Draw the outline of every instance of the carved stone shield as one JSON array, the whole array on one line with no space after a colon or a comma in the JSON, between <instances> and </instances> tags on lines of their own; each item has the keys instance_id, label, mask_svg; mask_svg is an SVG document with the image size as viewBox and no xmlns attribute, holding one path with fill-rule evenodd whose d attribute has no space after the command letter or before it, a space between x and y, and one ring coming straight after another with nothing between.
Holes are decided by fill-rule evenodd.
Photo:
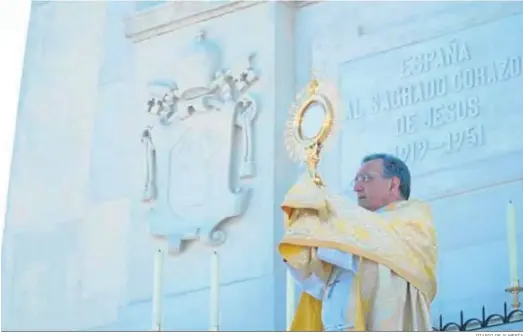
<instances>
[{"instance_id":1,"label":"carved stone shield","mask_svg":"<svg viewBox=\"0 0 523 336\"><path fill-rule=\"evenodd\" d=\"M218 224L227 219L241 214L246 206L248 190L233 190L231 178L233 171L233 137L236 124L236 109L233 102L221 109L195 114L185 120L162 127L156 128L151 131L156 153L157 189L158 193L155 202L155 206L149 211L149 226L152 234L168 236L171 248L179 249L183 240L199 239L211 245L221 244L225 239L225 233L215 230Z\"/></svg>"}]
</instances>

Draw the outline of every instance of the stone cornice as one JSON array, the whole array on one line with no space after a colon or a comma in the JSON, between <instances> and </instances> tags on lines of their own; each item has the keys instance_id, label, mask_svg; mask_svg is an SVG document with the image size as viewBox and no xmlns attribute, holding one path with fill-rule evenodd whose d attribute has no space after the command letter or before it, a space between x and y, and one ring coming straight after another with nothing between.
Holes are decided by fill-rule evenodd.
<instances>
[{"instance_id":1,"label":"stone cornice","mask_svg":"<svg viewBox=\"0 0 523 336\"><path fill-rule=\"evenodd\" d=\"M260 4L266 3L266 1L172 1L138 13L125 21L125 31L126 37L130 38L135 42L139 42L155 36L160 35L215 18L240 10Z\"/></svg>"},{"instance_id":2,"label":"stone cornice","mask_svg":"<svg viewBox=\"0 0 523 336\"><path fill-rule=\"evenodd\" d=\"M323 0L315 0L311 1L299 0L292 1L282 0L276 0L278 3L283 4L290 8L297 9L298 9L311 5L319 3L325 1Z\"/></svg>"},{"instance_id":3,"label":"stone cornice","mask_svg":"<svg viewBox=\"0 0 523 336\"><path fill-rule=\"evenodd\" d=\"M294 5L298 8L302 8L307 6L317 4L322 2L325 0L316 0L314 1L293 1Z\"/></svg>"}]
</instances>

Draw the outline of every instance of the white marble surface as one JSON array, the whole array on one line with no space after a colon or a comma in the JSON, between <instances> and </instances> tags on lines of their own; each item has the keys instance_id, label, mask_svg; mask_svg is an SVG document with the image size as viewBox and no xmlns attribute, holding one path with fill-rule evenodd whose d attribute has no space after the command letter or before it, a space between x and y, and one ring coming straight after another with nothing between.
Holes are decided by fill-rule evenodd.
<instances>
[{"instance_id":1,"label":"white marble surface","mask_svg":"<svg viewBox=\"0 0 523 336\"><path fill-rule=\"evenodd\" d=\"M285 318L285 272L274 248L282 235L280 202L299 170L288 161L281 136L293 95L306 84L312 68L333 79L340 89L345 103L359 97L372 107L372 95L410 82L400 74L402 60L443 48L454 38L466 43L471 60L408 78L425 83L435 76L449 76L521 55L521 3L397 2L346 2L238 4L227 2L186 6L160 2L146 5L142 2L35 3L31 19L17 127L2 261L2 329L7 330L149 330L151 322L152 244L140 199L143 186L143 149L139 136L151 118L145 112L147 94L146 83L158 77L174 77L184 70L183 45L203 29L222 47L224 65L234 64L253 51L257 54L255 66L261 77L253 92L260 106L253 132L256 174L243 182L253 190L246 213L221 226L227 234L227 242L219 248L222 266L221 323L224 330L284 330ZM331 187L345 191L361 155L369 151L385 151L426 138L435 139L474 125L465 121L399 137L395 136L396 119L403 114L425 114L430 107L478 98L481 106L479 115L471 119L484 126L485 144L447 157L431 151L420 161L412 162L414 195L432 201L441 250L438 275L440 287L433 311L435 324L441 312L448 321L457 321L461 310L479 317L481 306L486 304L488 313L501 312L503 301L510 299L503 291L509 281L504 206L509 197L523 210L521 140L516 136L523 123L518 111L523 107L518 93L522 78L516 68L510 80L486 85L395 111L346 121L346 131L322 163L323 175ZM164 312L166 330L204 330L208 329L209 265L211 249L197 242L189 244L184 254L166 259ZM191 193L198 181L193 176L183 184L189 189L175 195L183 203L197 196Z\"/></svg>"}]
</instances>

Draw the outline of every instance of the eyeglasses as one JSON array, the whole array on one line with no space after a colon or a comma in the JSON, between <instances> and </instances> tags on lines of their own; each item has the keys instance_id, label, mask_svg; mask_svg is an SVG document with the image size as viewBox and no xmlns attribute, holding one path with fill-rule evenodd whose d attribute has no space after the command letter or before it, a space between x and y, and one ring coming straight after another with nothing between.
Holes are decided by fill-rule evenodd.
<instances>
[{"instance_id":1,"label":"eyeglasses","mask_svg":"<svg viewBox=\"0 0 523 336\"><path fill-rule=\"evenodd\" d=\"M351 184L353 187L358 183L367 183L375 179L376 177L382 175L376 172L365 172L367 173L363 173L356 175Z\"/></svg>"}]
</instances>

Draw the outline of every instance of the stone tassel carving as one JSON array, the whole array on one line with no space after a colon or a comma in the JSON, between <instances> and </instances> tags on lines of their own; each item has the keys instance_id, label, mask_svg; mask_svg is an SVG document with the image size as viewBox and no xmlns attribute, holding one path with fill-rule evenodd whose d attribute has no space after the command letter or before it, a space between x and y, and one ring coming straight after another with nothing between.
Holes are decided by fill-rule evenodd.
<instances>
[{"instance_id":1,"label":"stone tassel carving","mask_svg":"<svg viewBox=\"0 0 523 336\"><path fill-rule=\"evenodd\" d=\"M150 203L155 201L157 196L156 181L156 151L151 136L150 127L146 128L142 135L142 144L144 145L145 153L145 166L146 172L145 177L145 183L142 200L145 203Z\"/></svg>"},{"instance_id":2,"label":"stone tassel carving","mask_svg":"<svg viewBox=\"0 0 523 336\"><path fill-rule=\"evenodd\" d=\"M253 138L252 131L256 108L254 100L249 98L243 98L241 102L238 104L241 111L239 115L239 119L238 126L242 127L243 143L244 147L243 152L243 157L242 164L240 168L240 178L248 178L253 177L255 173L254 170L255 170L253 152Z\"/></svg>"}]
</instances>

